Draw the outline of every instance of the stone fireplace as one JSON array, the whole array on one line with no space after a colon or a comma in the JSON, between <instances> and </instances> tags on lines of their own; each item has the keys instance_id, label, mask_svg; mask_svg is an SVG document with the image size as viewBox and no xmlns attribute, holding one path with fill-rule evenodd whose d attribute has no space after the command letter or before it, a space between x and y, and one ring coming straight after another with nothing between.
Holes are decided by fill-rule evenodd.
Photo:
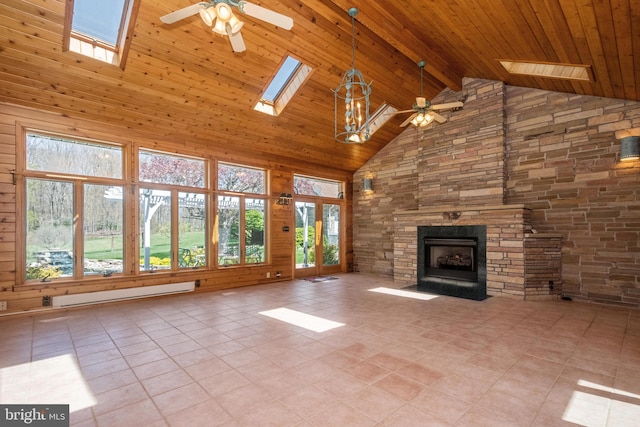
<instances>
[{"instance_id":1,"label":"stone fireplace","mask_svg":"<svg viewBox=\"0 0 640 427\"><path fill-rule=\"evenodd\" d=\"M486 226L418 226L417 283L417 290L478 300L486 299Z\"/></svg>"},{"instance_id":2,"label":"stone fireplace","mask_svg":"<svg viewBox=\"0 0 640 427\"><path fill-rule=\"evenodd\" d=\"M418 290L437 294L481 300L489 296L501 295L521 299L542 299L555 298L561 291L561 234L534 233L530 226L531 210L522 205L497 205L472 207L448 206L426 209L399 211L394 215L394 281L409 286L417 285ZM456 216L446 215L455 210Z\"/></svg>"}]
</instances>

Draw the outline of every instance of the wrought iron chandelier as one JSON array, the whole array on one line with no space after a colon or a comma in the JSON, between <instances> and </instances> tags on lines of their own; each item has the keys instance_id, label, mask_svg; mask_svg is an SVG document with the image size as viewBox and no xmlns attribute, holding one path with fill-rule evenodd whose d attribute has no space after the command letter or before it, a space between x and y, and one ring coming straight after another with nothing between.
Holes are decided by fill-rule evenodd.
<instances>
[{"instance_id":1,"label":"wrought iron chandelier","mask_svg":"<svg viewBox=\"0 0 640 427\"><path fill-rule=\"evenodd\" d=\"M353 7L348 10L348 13L351 17L352 39L352 56L351 69L346 71L343 77L341 84L334 90L335 100L334 113L335 111L335 119L334 136L336 141L349 144L365 143L370 138L369 119L370 104L369 97L371 91L370 84L366 83L362 74L359 70L355 69L355 17L358 12L357 8Z\"/></svg>"}]
</instances>

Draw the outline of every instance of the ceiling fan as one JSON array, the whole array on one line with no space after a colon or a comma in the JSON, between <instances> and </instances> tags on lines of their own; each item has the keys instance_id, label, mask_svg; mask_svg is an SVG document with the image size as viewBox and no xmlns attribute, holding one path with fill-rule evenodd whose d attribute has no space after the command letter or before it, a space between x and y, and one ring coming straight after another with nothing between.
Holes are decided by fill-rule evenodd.
<instances>
[{"instance_id":1,"label":"ceiling fan","mask_svg":"<svg viewBox=\"0 0 640 427\"><path fill-rule=\"evenodd\" d=\"M404 127L411 123L413 125L418 128L424 127L435 121L439 123L443 123L447 121L447 119L435 111L438 111L461 108L464 104L459 101L441 104L432 105L430 101L426 100L423 96L423 72L426 62L423 60L417 63L420 69L420 96L417 97L412 109L396 112L396 114L409 113L409 112L413 113L399 127Z\"/></svg>"},{"instance_id":2,"label":"ceiling fan","mask_svg":"<svg viewBox=\"0 0 640 427\"><path fill-rule=\"evenodd\" d=\"M212 27L212 31L218 34L229 36L232 49L235 52L242 52L247 50L240 30L244 24L234 14L234 8L244 14L271 24L289 31L293 25L293 19L289 17L252 3L242 0L209 0L207 1L202 1L170 13L161 17L160 20L166 24L171 24L194 15L198 13L206 25Z\"/></svg>"}]
</instances>

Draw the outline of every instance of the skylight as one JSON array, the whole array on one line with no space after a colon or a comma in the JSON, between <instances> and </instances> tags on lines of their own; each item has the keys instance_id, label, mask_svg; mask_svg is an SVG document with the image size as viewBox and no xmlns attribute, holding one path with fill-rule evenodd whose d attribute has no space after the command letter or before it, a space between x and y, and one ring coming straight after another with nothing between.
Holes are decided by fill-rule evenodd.
<instances>
[{"instance_id":1,"label":"skylight","mask_svg":"<svg viewBox=\"0 0 640 427\"><path fill-rule=\"evenodd\" d=\"M309 66L290 56L287 56L272 80L267 87L254 109L261 112L275 116L279 114L308 77L312 70Z\"/></svg>"},{"instance_id":2,"label":"skylight","mask_svg":"<svg viewBox=\"0 0 640 427\"><path fill-rule=\"evenodd\" d=\"M593 75L590 66L586 65L576 64L548 63L542 62L532 62L505 60L499 60L502 66L511 74L527 75L529 76L588 81L594 81Z\"/></svg>"},{"instance_id":3,"label":"skylight","mask_svg":"<svg viewBox=\"0 0 640 427\"><path fill-rule=\"evenodd\" d=\"M381 127L389 120L394 116L398 109L388 104L384 103L370 116L369 123L369 132L371 136Z\"/></svg>"},{"instance_id":4,"label":"skylight","mask_svg":"<svg viewBox=\"0 0 640 427\"><path fill-rule=\"evenodd\" d=\"M132 13L134 4L138 4L140 0L114 0L106 1L84 0L74 0L67 2L64 47L67 50L105 62L123 67L133 26L132 21Z\"/></svg>"},{"instance_id":5,"label":"skylight","mask_svg":"<svg viewBox=\"0 0 640 427\"><path fill-rule=\"evenodd\" d=\"M74 5L72 25L72 31L79 34L104 42L115 47L119 38L125 2L125 0L111 0L108 2L97 2L90 0L74 0Z\"/></svg>"},{"instance_id":6,"label":"skylight","mask_svg":"<svg viewBox=\"0 0 640 427\"><path fill-rule=\"evenodd\" d=\"M261 100L267 102L273 103L281 93L285 86L290 80L301 63L297 60L289 56L288 55L284 62L267 88L264 93Z\"/></svg>"}]
</instances>

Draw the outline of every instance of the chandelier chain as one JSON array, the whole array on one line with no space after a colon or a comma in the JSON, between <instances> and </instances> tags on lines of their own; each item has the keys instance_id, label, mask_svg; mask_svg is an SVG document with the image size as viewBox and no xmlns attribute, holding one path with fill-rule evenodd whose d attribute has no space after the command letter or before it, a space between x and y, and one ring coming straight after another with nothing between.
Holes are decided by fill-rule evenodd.
<instances>
[{"instance_id":1,"label":"chandelier chain","mask_svg":"<svg viewBox=\"0 0 640 427\"><path fill-rule=\"evenodd\" d=\"M351 68L354 69L355 67L355 15L351 15L351 29L352 53L352 59Z\"/></svg>"}]
</instances>

